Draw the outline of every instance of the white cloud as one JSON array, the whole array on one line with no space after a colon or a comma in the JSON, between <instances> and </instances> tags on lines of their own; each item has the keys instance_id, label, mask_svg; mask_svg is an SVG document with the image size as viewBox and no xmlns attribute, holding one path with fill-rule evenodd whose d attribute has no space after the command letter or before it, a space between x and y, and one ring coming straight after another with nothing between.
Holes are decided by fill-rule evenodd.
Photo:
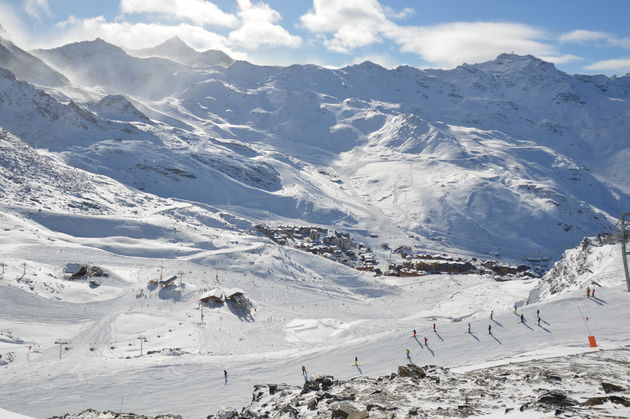
<instances>
[{"instance_id":1,"label":"white cloud","mask_svg":"<svg viewBox=\"0 0 630 419\"><path fill-rule=\"evenodd\" d=\"M408 17L411 13L412 9L404 9L400 12L394 12L390 9L382 6L378 0L313 0L313 8L300 18L302 25L308 30L321 36L325 47L334 51L348 53L355 49L383 42L387 39L395 42L403 52L411 53L419 56L432 66L451 67L466 62L478 62L492 59L504 52L551 57L557 62L566 62L575 58L560 55L548 42L548 36L544 31L529 25L507 22L457 22L432 26L399 26L392 19Z\"/></svg>"},{"instance_id":2,"label":"white cloud","mask_svg":"<svg viewBox=\"0 0 630 419\"><path fill-rule=\"evenodd\" d=\"M440 67L452 67L465 62L472 63L494 59L499 53L510 52L518 54L532 54L538 56L557 56L555 49L544 41L547 37L543 31L528 25L516 23L502 22L456 22L440 25L424 27L395 27L385 35L397 42L402 51L419 55L426 61L433 65Z\"/></svg>"},{"instance_id":3,"label":"white cloud","mask_svg":"<svg viewBox=\"0 0 630 419\"><path fill-rule=\"evenodd\" d=\"M382 41L381 33L389 28L392 24L386 16L386 11L377 0L346 0L342 1L332 0L314 0L312 9L300 18L303 26L313 33L332 34L332 39L326 37L323 44L330 50L341 52L349 52L353 49L370 45Z\"/></svg>"},{"instance_id":4,"label":"white cloud","mask_svg":"<svg viewBox=\"0 0 630 419\"><path fill-rule=\"evenodd\" d=\"M30 16L35 19L40 20L45 16L51 16L51 12L48 5L48 0L23 0L23 8L26 13Z\"/></svg>"},{"instance_id":5,"label":"white cloud","mask_svg":"<svg viewBox=\"0 0 630 419\"><path fill-rule=\"evenodd\" d=\"M291 35L286 29L276 23L280 21L283 17L276 11L263 2L252 4L250 0L238 0L240 11L237 13L241 21L240 27L229 34L229 41L234 44L246 49L253 50L265 45L270 46L284 46L294 48L300 46L302 39L298 36Z\"/></svg>"},{"instance_id":6,"label":"white cloud","mask_svg":"<svg viewBox=\"0 0 630 419\"><path fill-rule=\"evenodd\" d=\"M41 46L50 47L68 43L82 41L99 37L113 44L132 49L136 49L154 46L173 36L178 36L192 47L202 50L209 49L219 49L224 51L235 58L244 58L244 54L240 54L232 50L229 43L225 37L209 31L201 27L183 23L176 25L167 25L156 23L133 23L121 21L111 22L102 16L86 19L81 19L71 16L66 20L57 24L56 27L60 33L58 37L50 39L50 44Z\"/></svg>"},{"instance_id":7,"label":"white cloud","mask_svg":"<svg viewBox=\"0 0 630 419\"><path fill-rule=\"evenodd\" d=\"M556 64L562 64L570 62L579 61L584 60L581 57L570 54L566 54L562 55L542 56L538 57L546 61Z\"/></svg>"},{"instance_id":8,"label":"white cloud","mask_svg":"<svg viewBox=\"0 0 630 419\"><path fill-rule=\"evenodd\" d=\"M7 4L4 0L0 0L0 26L4 30L0 32L0 36L17 44L21 47L27 48L33 45L30 34L17 12L14 6Z\"/></svg>"},{"instance_id":9,"label":"white cloud","mask_svg":"<svg viewBox=\"0 0 630 419\"><path fill-rule=\"evenodd\" d=\"M120 18L115 21L109 21L102 16L85 19L80 19L72 16L56 25L58 37L49 37L40 47L50 47L99 37L111 43L130 49L136 49L154 46L173 36L177 36L196 49L220 49L236 59L246 59L248 55L243 50L254 50L264 46L275 46L296 47L301 44L301 38L292 35L276 23L282 19L281 15L264 3L253 4L247 0L239 0L240 11L235 15L238 21L238 28L224 36L208 30L202 26L189 23L181 23L177 24L130 22Z\"/></svg>"},{"instance_id":10,"label":"white cloud","mask_svg":"<svg viewBox=\"0 0 630 419\"><path fill-rule=\"evenodd\" d=\"M384 10L387 17L391 19L405 19L411 17L415 15L415 10L411 8L405 8L399 11L397 11L388 6L384 6Z\"/></svg>"},{"instance_id":11,"label":"white cloud","mask_svg":"<svg viewBox=\"0 0 630 419\"><path fill-rule=\"evenodd\" d=\"M584 68L588 70L603 71L615 72L624 73L630 73L630 58L621 58L619 59L614 59L599 61L585 67Z\"/></svg>"},{"instance_id":12,"label":"white cloud","mask_svg":"<svg viewBox=\"0 0 630 419\"><path fill-rule=\"evenodd\" d=\"M610 35L603 32L583 30L575 30L560 35L557 39L561 42L570 42L581 43L595 41L604 40Z\"/></svg>"},{"instance_id":13,"label":"white cloud","mask_svg":"<svg viewBox=\"0 0 630 419\"><path fill-rule=\"evenodd\" d=\"M560 35L558 39L560 42L584 44L593 43L599 43L607 46L622 47L620 48L630 49L630 38L622 38L610 33L597 31L581 30L575 30Z\"/></svg>"},{"instance_id":14,"label":"white cloud","mask_svg":"<svg viewBox=\"0 0 630 419\"><path fill-rule=\"evenodd\" d=\"M213 25L225 27L236 27L239 21L235 15L223 12L217 5L209 1L203 0L171 0L167 1L161 0L120 0L120 8L123 14L154 14L169 18L176 20L187 20L197 25Z\"/></svg>"}]
</instances>

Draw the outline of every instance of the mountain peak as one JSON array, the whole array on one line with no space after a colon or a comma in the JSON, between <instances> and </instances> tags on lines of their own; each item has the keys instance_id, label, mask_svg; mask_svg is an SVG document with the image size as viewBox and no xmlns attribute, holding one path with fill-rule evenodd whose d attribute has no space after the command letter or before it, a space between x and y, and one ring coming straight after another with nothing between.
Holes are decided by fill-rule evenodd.
<instances>
[{"instance_id":1,"label":"mountain peak","mask_svg":"<svg viewBox=\"0 0 630 419\"><path fill-rule=\"evenodd\" d=\"M125 52L119 47L106 41L99 37L98 37L91 41L82 41L69 44L50 50L38 50L38 52L54 51L55 50L77 53L84 55L94 55L107 53L108 54L125 54Z\"/></svg>"},{"instance_id":2,"label":"mountain peak","mask_svg":"<svg viewBox=\"0 0 630 419\"><path fill-rule=\"evenodd\" d=\"M191 47L185 43L182 39L177 36L173 36L157 46L155 48L166 47L190 48L191 50Z\"/></svg>"},{"instance_id":3,"label":"mountain peak","mask_svg":"<svg viewBox=\"0 0 630 419\"><path fill-rule=\"evenodd\" d=\"M386 70L386 68L369 60L367 60L357 64L351 65L345 68L351 69L351 68L355 69L370 70Z\"/></svg>"},{"instance_id":4,"label":"mountain peak","mask_svg":"<svg viewBox=\"0 0 630 419\"><path fill-rule=\"evenodd\" d=\"M191 47L178 36L174 36L154 47L137 50L133 50L131 54L141 57L161 57L176 61L186 65L196 66L217 65L229 65L234 62L231 58L221 51L215 50L209 50L200 52Z\"/></svg>"},{"instance_id":5,"label":"mountain peak","mask_svg":"<svg viewBox=\"0 0 630 419\"><path fill-rule=\"evenodd\" d=\"M544 63L548 63L543 60L535 56L530 54L522 55L517 54L513 53L502 53L498 55L494 61L504 62L508 63L519 62L527 62Z\"/></svg>"},{"instance_id":6,"label":"mountain peak","mask_svg":"<svg viewBox=\"0 0 630 419\"><path fill-rule=\"evenodd\" d=\"M152 48L149 48L148 51L152 51L159 56L162 55L168 58L173 56L182 57L193 55L197 55L199 52L193 49L180 38L177 35L168 39L162 43Z\"/></svg>"},{"instance_id":7,"label":"mountain peak","mask_svg":"<svg viewBox=\"0 0 630 419\"><path fill-rule=\"evenodd\" d=\"M520 55L513 53L502 53L495 58L494 60L476 64L469 66L485 72L496 73L510 73L526 71L527 72L559 72L552 63L543 60L530 54L524 55Z\"/></svg>"}]
</instances>

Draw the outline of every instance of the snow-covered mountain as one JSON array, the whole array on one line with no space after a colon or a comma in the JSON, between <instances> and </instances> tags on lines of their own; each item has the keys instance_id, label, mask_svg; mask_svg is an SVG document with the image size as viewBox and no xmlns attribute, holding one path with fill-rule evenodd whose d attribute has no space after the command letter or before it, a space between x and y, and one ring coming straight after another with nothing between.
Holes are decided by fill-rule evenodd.
<instances>
[{"instance_id":1,"label":"snow-covered mountain","mask_svg":"<svg viewBox=\"0 0 630 419\"><path fill-rule=\"evenodd\" d=\"M0 126L25 139L32 145L45 148L54 151L62 151L76 145L92 143L102 139L116 137L123 135L128 138L151 137L151 135L140 131L133 125L111 121L99 117L85 108L70 100L66 103L62 103L47 93L26 82L17 79L10 71L0 68Z\"/></svg>"},{"instance_id":2,"label":"snow-covered mountain","mask_svg":"<svg viewBox=\"0 0 630 419\"><path fill-rule=\"evenodd\" d=\"M611 229L615 218L630 205L630 190L623 162L627 153L630 77L570 76L536 57L502 54L492 62L461 66L449 71L400 67L391 71L369 62L336 70L309 65L263 67L241 62L199 69L192 61L132 57L119 48L99 39L35 52L82 85L98 86L103 93L95 103L73 97L104 119L133 122L136 128L178 145L152 150L156 143L138 141L135 134L116 134L120 142L63 152L68 163L92 162L82 167L166 197L172 196L214 205L229 204L245 216L260 217L260 201L269 213L264 218L276 216L322 224L343 223L344 228L365 231L377 224L387 242L433 250L447 250L477 254L498 254L513 259L556 257L583 237ZM143 162L149 154L152 161L176 162L173 167L193 175L169 188L169 178L152 187L151 175L160 177L167 163L153 165ZM199 57L197 53L175 37L143 55ZM227 144L235 164L216 162ZM229 176L219 180L209 167ZM210 194L192 191L211 185ZM236 177L245 187L229 186ZM148 128L147 116L159 123ZM28 132L15 132L28 141ZM53 121L49 127L56 132L59 126ZM119 150L125 158L111 158ZM212 153L202 157L201 149Z\"/></svg>"},{"instance_id":3,"label":"snow-covered mountain","mask_svg":"<svg viewBox=\"0 0 630 419\"><path fill-rule=\"evenodd\" d=\"M100 87L108 91L126 93L146 98L159 99L174 93L185 86L200 78L200 75L185 71L189 67L164 58L139 58L130 56L122 49L98 38L93 41L78 42L49 50L37 50L32 52L64 73L76 84L88 87Z\"/></svg>"}]
</instances>

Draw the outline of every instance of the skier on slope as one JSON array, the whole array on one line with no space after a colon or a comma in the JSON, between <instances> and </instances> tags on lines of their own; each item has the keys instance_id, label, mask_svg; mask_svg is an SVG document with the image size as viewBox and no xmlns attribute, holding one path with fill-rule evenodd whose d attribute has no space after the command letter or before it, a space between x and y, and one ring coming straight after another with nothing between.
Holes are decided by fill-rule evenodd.
<instances>
[{"instance_id":1,"label":"skier on slope","mask_svg":"<svg viewBox=\"0 0 630 419\"><path fill-rule=\"evenodd\" d=\"M586 292L587 299L588 298L590 298L591 291L589 287L587 287Z\"/></svg>"},{"instance_id":2,"label":"skier on slope","mask_svg":"<svg viewBox=\"0 0 630 419\"><path fill-rule=\"evenodd\" d=\"M433 331L437 333L436 328L436 323L433 323Z\"/></svg>"},{"instance_id":3,"label":"skier on slope","mask_svg":"<svg viewBox=\"0 0 630 419\"><path fill-rule=\"evenodd\" d=\"M427 347L428 345L428 338L426 337L424 337L424 343Z\"/></svg>"},{"instance_id":4,"label":"skier on slope","mask_svg":"<svg viewBox=\"0 0 630 419\"><path fill-rule=\"evenodd\" d=\"M493 309L490 314L490 320L493 320L493 312L494 314Z\"/></svg>"},{"instance_id":5,"label":"skier on slope","mask_svg":"<svg viewBox=\"0 0 630 419\"><path fill-rule=\"evenodd\" d=\"M413 329L413 337L416 338L416 331L417 330Z\"/></svg>"},{"instance_id":6,"label":"skier on slope","mask_svg":"<svg viewBox=\"0 0 630 419\"><path fill-rule=\"evenodd\" d=\"M468 323L468 332L470 335L471 331L471 325L472 324Z\"/></svg>"},{"instance_id":7,"label":"skier on slope","mask_svg":"<svg viewBox=\"0 0 630 419\"><path fill-rule=\"evenodd\" d=\"M594 298L595 298L595 285L592 289L591 293L591 297Z\"/></svg>"},{"instance_id":8,"label":"skier on slope","mask_svg":"<svg viewBox=\"0 0 630 419\"><path fill-rule=\"evenodd\" d=\"M305 376L307 376L307 372L306 367L302 365L301 369L302 371L303 376L307 377Z\"/></svg>"},{"instance_id":9,"label":"skier on slope","mask_svg":"<svg viewBox=\"0 0 630 419\"><path fill-rule=\"evenodd\" d=\"M521 313L520 318L521 323L525 323L524 315Z\"/></svg>"},{"instance_id":10,"label":"skier on slope","mask_svg":"<svg viewBox=\"0 0 630 419\"><path fill-rule=\"evenodd\" d=\"M358 358L356 355L355 358L354 365L357 366L358 366Z\"/></svg>"},{"instance_id":11,"label":"skier on slope","mask_svg":"<svg viewBox=\"0 0 630 419\"><path fill-rule=\"evenodd\" d=\"M488 332L491 336L492 334L491 327L493 326L489 325L488 326Z\"/></svg>"},{"instance_id":12,"label":"skier on slope","mask_svg":"<svg viewBox=\"0 0 630 419\"><path fill-rule=\"evenodd\" d=\"M410 356L410 350L408 349L404 350L406 351L406 356L409 360Z\"/></svg>"}]
</instances>

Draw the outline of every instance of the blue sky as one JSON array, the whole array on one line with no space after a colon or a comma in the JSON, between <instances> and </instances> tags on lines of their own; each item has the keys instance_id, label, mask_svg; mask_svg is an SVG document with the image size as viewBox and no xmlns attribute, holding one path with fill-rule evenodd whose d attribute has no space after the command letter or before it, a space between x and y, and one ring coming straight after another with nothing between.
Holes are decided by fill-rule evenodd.
<instances>
[{"instance_id":1,"label":"blue sky","mask_svg":"<svg viewBox=\"0 0 630 419\"><path fill-rule=\"evenodd\" d=\"M155 45L173 36L178 36L196 49L221 49L234 57L262 64L312 63L329 66L341 66L370 60L390 68L404 64L424 68L451 68L465 62L471 63L489 60L502 52L532 54L554 63L558 68L569 73L620 75L630 73L630 0L602 0L598 2L581 0L531 0L527 1L489 0L230 0L0 0L0 23L18 45L28 48L46 48L98 37L126 48L141 48Z\"/></svg>"}]
</instances>

